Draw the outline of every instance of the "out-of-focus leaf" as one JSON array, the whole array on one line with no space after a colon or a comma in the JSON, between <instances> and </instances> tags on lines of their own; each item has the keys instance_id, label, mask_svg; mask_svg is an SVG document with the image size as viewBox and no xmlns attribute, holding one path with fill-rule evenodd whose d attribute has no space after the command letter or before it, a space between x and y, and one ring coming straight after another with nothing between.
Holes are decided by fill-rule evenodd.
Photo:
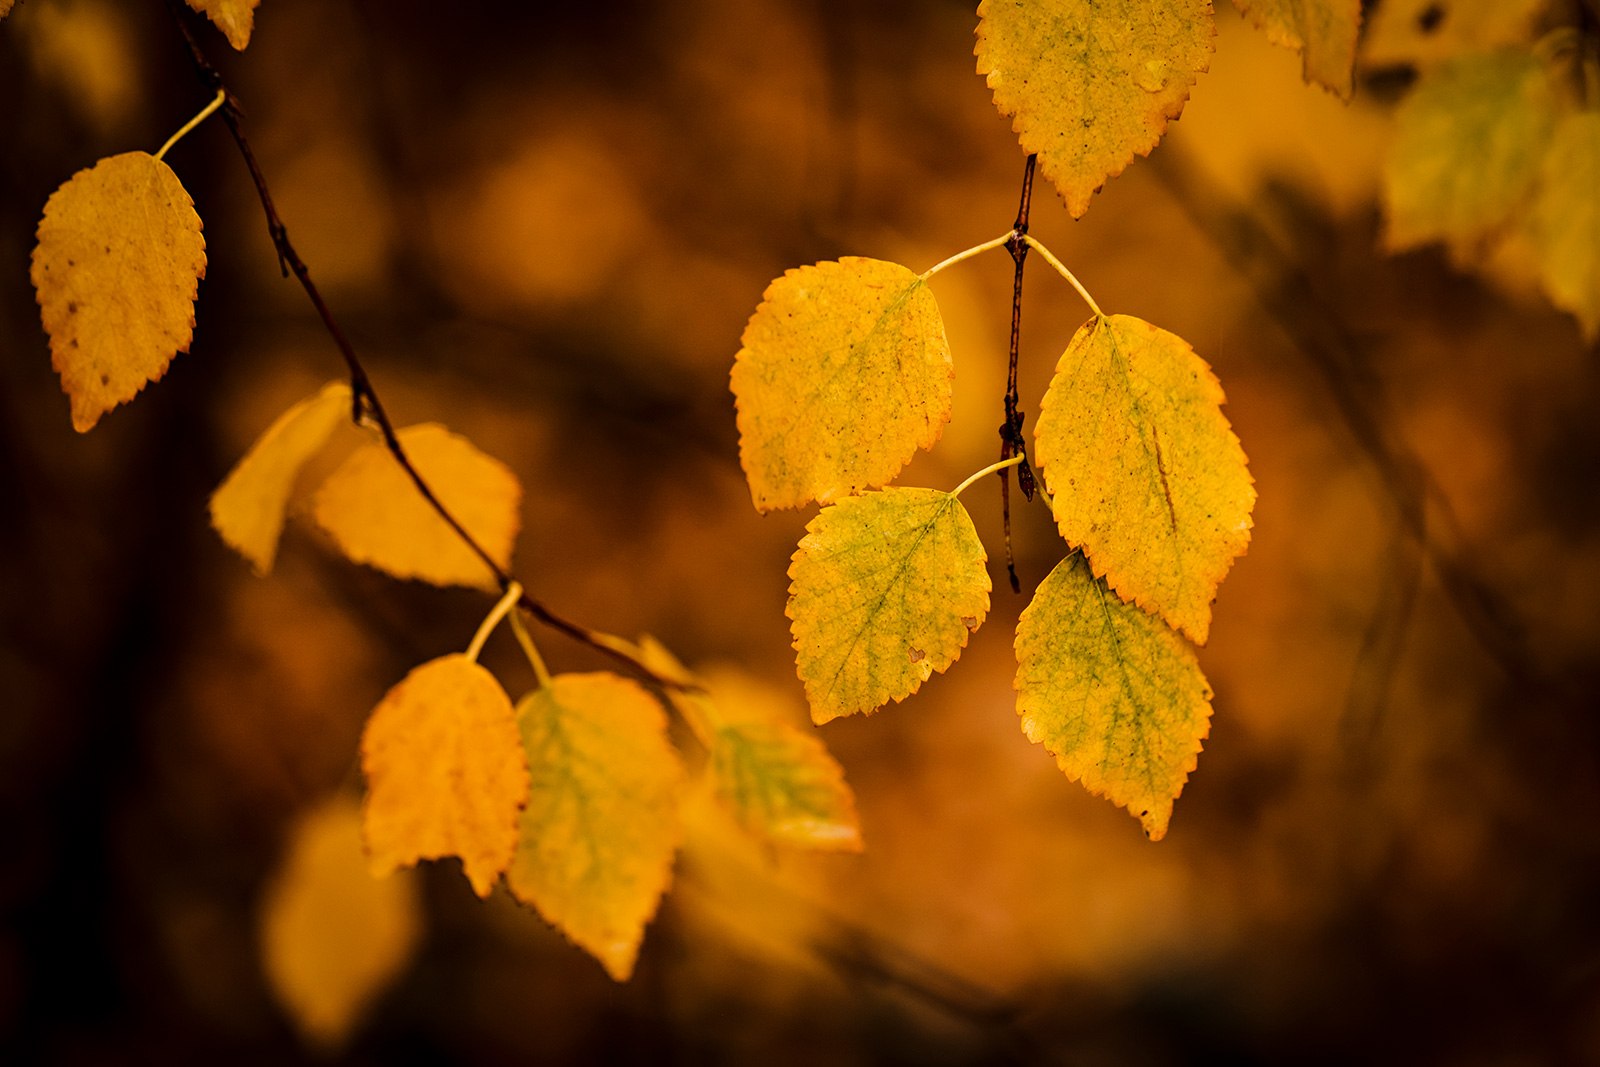
<instances>
[{"instance_id":1,"label":"out-of-focus leaf","mask_svg":"<svg viewBox=\"0 0 1600 1067\"><path fill-rule=\"evenodd\" d=\"M237 51L247 48L253 28L253 17L255 9L261 0L186 0L193 10L207 15Z\"/></svg>"},{"instance_id":2,"label":"out-of-focus leaf","mask_svg":"<svg viewBox=\"0 0 1600 1067\"><path fill-rule=\"evenodd\" d=\"M1549 0L1384 0L1373 8L1362 48L1362 58L1366 67L1409 65L1425 70L1465 53L1484 52L1529 41L1535 17Z\"/></svg>"},{"instance_id":3,"label":"out-of-focus leaf","mask_svg":"<svg viewBox=\"0 0 1600 1067\"><path fill-rule=\"evenodd\" d=\"M1553 302L1578 317L1586 338L1592 343L1600 333L1600 111L1590 110L1567 116L1557 128L1542 167L1540 187L1529 224L1538 252L1543 283Z\"/></svg>"},{"instance_id":4,"label":"out-of-focus leaf","mask_svg":"<svg viewBox=\"0 0 1600 1067\"><path fill-rule=\"evenodd\" d=\"M9 12L13 4L14 0L0 0L0 18L4 18Z\"/></svg>"},{"instance_id":5,"label":"out-of-focus leaf","mask_svg":"<svg viewBox=\"0 0 1600 1067\"><path fill-rule=\"evenodd\" d=\"M1322 85L1347 101L1353 92L1352 74L1361 19L1361 0L1235 0L1236 6L1274 43L1302 53L1305 79Z\"/></svg>"}]
</instances>

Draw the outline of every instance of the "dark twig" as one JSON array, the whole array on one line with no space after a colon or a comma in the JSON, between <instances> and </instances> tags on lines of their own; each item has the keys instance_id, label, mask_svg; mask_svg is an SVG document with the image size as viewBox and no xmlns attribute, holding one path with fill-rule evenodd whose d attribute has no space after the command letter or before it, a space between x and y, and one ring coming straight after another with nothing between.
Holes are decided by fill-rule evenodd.
<instances>
[{"instance_id":1,"label":"dark twig","mask_svg":"<svg viewBox=\"0 0 1600 1067\"><path fill-rule=\"evenodd\" d=\"M200 82L211 92L223 91L226 99L220 113L236 142L256 188L266 219L267 227L284 276L293 273L311 301L343 357L351 379L353 421L368 421L379 429L386 446L428 504L490 570L502 592L511 586L513 579L447 509L408 458L391 421L359 357L332 314L291 243L275 207L264 176L242 127L243 108L203 53L176 0L165 0L166 7L184 40ZM670 688L684 688L681 684L661 676L631 656L597 637L594 632L555 613L524 590L518 601L520 607L542 623L625 664L655 684Z\"/></svg>"},{"instance_id":2,"label":"dark twig","mask_svg":"<svg viewBox=\"0 0 1600 1067\"><path fill-rule=\"evenodd\" d=\"M1034 495L1034 478L1026 458L1025 443L1022 430L1025 415L1018 410L1018 365L1023 274L1028 247L1023 239L1027 233L1036 155L1029 155L1026 162L1018 213L1011 236L1005 246L1014 261L1014 284L1009 351L1008 384L1005 399L1005 420L999 429L1001 441L1000 460L1006 460L1017 454L1024 457L1016 469L1018 485L1025 498L1031 501ZM1002 484L1002 514L1008 575L1013 592L1020 593L1021 587L1014 565L1009 514L1010 494L1009 467L998 471Z\"/></svg>"}]
</instances>

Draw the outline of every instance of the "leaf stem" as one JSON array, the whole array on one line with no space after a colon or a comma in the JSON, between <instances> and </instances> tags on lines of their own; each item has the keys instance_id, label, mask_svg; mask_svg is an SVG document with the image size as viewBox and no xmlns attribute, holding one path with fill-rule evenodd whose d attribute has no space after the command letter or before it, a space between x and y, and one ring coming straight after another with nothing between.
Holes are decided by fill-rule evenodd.
<instances>
[{"instance_id":1,"label":"leaf stem","mask_svg":"<svg viewBox=\"0 0 1600 1067\"><path fill-rule=\"evenodd\" d=\"M972 484L987 475L1024 463L1025 457L1019 454L992 464L976 472L970 476L951 492L951 496L958 496Z\"/></svg>"},{"instance_id":2,"label":"leaf stem","mask_svg":"<svg viewBox=\"0 0 1600 1067\"><path fill-rule=\"evenodd\" d=\"M551 676L526 627L521 618L520 611L513 611L509 617L512 631L536 675L540 688L547 688L551 682Z\"/></svg>"},{"instance_id":3,"label":"leaf stem","mask_svg":"<svg viewBox=\"0 0 1600 1067\"><path fill-rule=\"evenodd\" d=\"M994 239L974 246L950 257L924 272L920 278L925 281L935 274L947 268L991 249L1004 246L1014 236L1009 230L1007 233Z\"/></svg>"},{"instance_id":4,"label":"leaf stem","mask_svg":"<svg viewBox=\"0 0 1600 1067\"><path fill-rule=\"evenodd\" d=\"M488 637L494 628L521 597L522 589L519 583L512 581L501 598L486 616L473 638L465 653L469 660L476 661Z\"/></svg>"},{"instance_id":5,"label":"leaf stem","mask_svg":"<svg viewBox=\"0 0 1600 1067\"><path fill-rule=\"evenodd\" d=\"M216 97L203 109L172 135L154 155L155 160L162 160L165 154L181 139L222 106L226 99L226 90L218 89Z\"/></svg>"},{"instance_id":6,"label":"leaf stem","mask_svg":"<svg viewBox=\"0 0 1600 1067\"><path fill-rule=\"evenodd\" d=\"M1030 235L1024 235L1023 240L1031 247L1037 250L1076 290L1097 317L1103 318L1104 314L1100 308L1077 278L1045 246Z\"/></svg>"}]
</instances>

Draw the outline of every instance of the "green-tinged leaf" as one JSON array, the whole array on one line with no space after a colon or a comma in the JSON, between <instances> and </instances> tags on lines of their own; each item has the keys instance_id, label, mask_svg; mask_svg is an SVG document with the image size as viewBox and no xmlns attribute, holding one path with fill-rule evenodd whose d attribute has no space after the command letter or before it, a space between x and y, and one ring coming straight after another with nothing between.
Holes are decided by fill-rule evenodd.
<instances>
[{"instance_id":1,"label":"green-tinged leaf","mask_svg":"<svg viewBox=\"0 0 1600 1067\"><path fill-rule=\"evenodd\" d=\"M1140 155L1149 155L1171 119L1178 118L1199 73L1208 70L1214 32L1210 0L983 0L978 9L977 73L985 76L999 112L1011 117L1024 152L1038 154L1040 171L1054 183L1074 218L1085 214L1093 193Z\"/></svg>"},{"instance_id":2,"label":"green-tinged leaf","mask_svg":"<svg viewBox=\"0 0 1600 1067\"><path fill-rule=\"evenodd\" d=\"M1196 762L1209 728L1211 690L1190 647L1160 621L1117 599L1076 553L1059 564L1038 588L1019 620L1016 637L1018 710L1026 737L1053 753L1066 776L1131 811L1153 841L1165 836L1173 805Z\"/></svg>"},{"instance_id":3,"label":"green-tinged leaf","mask_svg":"<svg viewBox=\"0 0 1600 1067\"><path fill-rule=\"evenodd\" d=\"M676 808L682 776L680 761L666 734L666 720L660 704L639 684L610 673L557 675L547 686L526 695L517 705L517 719L531 775L530 797L520 819L520 839L506 879L514 895L598 959L613 979L624 982L631 974L643 932L669 882L680 830Z\"/></svg>"},{"instance_id":4,"label":"green-tinged leaf","mask_svg":"<svg viewBox=\"0 0 1600 1067\"><path fill-rule=\"evenodd\" d=\"M1388 220L1387 243L1395 251L1441 239L1462 250L1505 223L1530 193L1537 178L1554 123L1554 104L1549 82L1540 61L1526 53L1502 52L1459 57L1424 76L1396 113L1396 135L1383 175Z\"/></svg>"},{"instance_id":5,"label":"green-tinged leaf","mask_svg":"<svg viewBox=\"0 0 1600 1067\"><path fill-rule=\"evenodd\" d=\"M932 448L950 415L952 364L937 304L922 278L899 264L848 256L839 261L792 269L772 282L744 331L730 379L736 399L741 461L758 511L801 506L810 501L829 502L840 496L889 482L920 448Z\"/></svg>"},{"instance_id":6,"label":"green-tinged leaf","mask_svg":"<svg viewBox=\"0 0 1600 1067\"><path fill-rule=\"evenodd\" d=\"M1427 69L1466 53L1491 51L1501 47L1531 43L1535 18L1550 0L1385 0L1373 7L1362 47L1363 63L1370 68L1404 65Z\"/></svg>"},{"instance_id":7,"label":"green-tinged leaf","mask_svg":"<svg viewBox=\"0 0 1600 1067\"><path fill-rule=\"evenodd\" d=\"M1201 644L1207 639L1216 587L1248 545L1255 492L1244 452L1221 411L1224 393L1208 365L1179 337L1132 316L1095 317L1079 329L1062 356L1042 404L1036 431L1036 456L1054 500L1055 516L1062 536L1073 546L1082 548L1094 567L1123 596L1160 615Z\"/></svg>"},{"instance_id":8,"label":"green-tinged leaf","mask_svg":"<svg viewBox=\"0 0 1600 1067\"><path fill-rule=\"evenodd\" d=\"M955 661L988 612L990 582L985 566L987 556L966 510L952 494L931 489L895 487L843 500L818 512L792 558L788 607L800 675L817 725L853 712L866 712L913 694L934 671L942 672Z\"/></svg>"},{"instance_id":9,"label":"green-tinged leaf","mask_svg":"<svg viewBox=\"0 0 1600 1067\"><path fill-rule=\"evenodd\" d=\"M1592 342L1600 335L1600 111L1591 110L1567 116L1558 127L1544 161L1539 191L1529 223L1538 252L1543 283L1553 302L1578 317L1586 338Z\"/></svg>"},{"instance_id":10,"label":"green-tinged leaf","mask_svg":"<svg viewBox=\"0 0 1600 1067\"><path fill-rule=\"evenodd\" d=\"M1302 53L1306 81L1319 83L1347 101L1353 92L1352 75L1361 20L1361 0L1235 0L1236 6L1274 43Z\"/></svg>"}]
</instances>

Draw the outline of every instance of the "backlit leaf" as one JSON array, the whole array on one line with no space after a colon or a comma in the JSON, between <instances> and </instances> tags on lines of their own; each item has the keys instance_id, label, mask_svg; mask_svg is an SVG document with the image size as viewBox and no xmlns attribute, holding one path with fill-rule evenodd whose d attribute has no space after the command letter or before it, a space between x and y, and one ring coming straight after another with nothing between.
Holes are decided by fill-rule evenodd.
<instances>
[{"instance_id":1,"label":"backlit leaf","mask_svg":"<svg viewBox=\"0 0 1600 1067\"><path fill-rule=\"evenodd\" d=\"M1530 40L1536 15L1548 4L1548 0L1384 0L1373 8L1362 48L1364 64L1369 67L1408 65L1426 69L1467 52L1485 52Z\"/></svg>"},{"instance_id":2,"label":"backlit leaf","mask_svg":"<svg viewBox=\"0 0 1600 1067\"><path fill-rule=\"evenodd\" d=\"M492 572L432 508L382 442L372 442L353 453L320 487L313 502L313 516L351 560L372 565L399 578L416 578L439 585L463 585L491 589L497 584ZM439 424L427 423L398 430L398 437L410 461L442 503L502 568L508 570L520 525L521 485L508 467Z\"/></svg>"},{"instance_id":3,"label":"backlit leaf","mask_svg":"<svg viewBox=\"0 0 1600 1067\"><path fill-rule=\"evenodd\" d=\"M1038 154L1040 171L1055 184L1073 217L1083 216L1093 193L1140 155L1149 155L1171 120L1178 117L1199 74L1208 69L1214 31L1211 0L986 0L978 8L977 73L985 75L1000 113L1010 116L1024 152Z\"/></svg>"},{"instance_id":4,"label":"backlit leaf","mask_svg":"<svg viewBox=\"0 0 1600 1067\"><path fill-rule=\"evenodd\" d=\"M211 497L209 508L212 524L224 541L251 562L259 575L267 575L272 569L287 502L301 467L324 446L335 428L351 412L351 390L344 381L335 381L289 408L260 436Z\"/></svg>"},{"instance_id":5,"label":"backlit leaf","mask_svg":"<svg viewBox=\"0 0 1600 1067\"><path fill-rule=\"evenodd\" d=\"M208 16L236 50L244 50L248 44L253 28L254 9L259 5L260 0L186 0L192 9Z\"/></svg>"},{"instance_id":6,"label":"backlit leaf","mask_svg":"<svg viewBox=\"0 0 1600 1067\"><path fill-rule=\"evenodd\" d=\"M194 325L193 303L207 264L201 222L186 191L170 167L145 152L131 152L103 159L69 179L47 200L30 271L46 332L50 336L53 364L70 399L74 429L85 433L108 410L133 398L148 382L161 378L175 353L188 351Z\"/></svg>"},{"instance_id":7,"label":"backlit leaf","mask_svg":"<svg viewBox=\"0 0 1600 1067\"><path fill-rule=\"evenodd\" d=\"M1319 83L1347 101L1352 93L1352 74L1361 19L1361 0L1235 0L1235 4L1274 43L1302 53L1305 80Z\"/></svg>"},{"instance_id":8,"label":"backlit leaf","mask_svg":"<svg viewBox=\"0 0 1600 1067\"><path fill-rule=\"evenodd\" d=\"M451 654L418 666L386 694L367 722L362 741L362 765L368 788L365 810L365 835L371 872L377 877L420 860L457 855L477 895L486 896L517 850L518 814L528 796L529 777L511 701L488 670L461 654Z\"/></svg>"},{"instance_id":9,"label":"backlit leaf","mask_svg":"<svg viewBox=\"0 0 1600 1067\"><path fill-rule=\"evenodd\" d=\"M799 676L804 684L814 721L819 725L853 712L867 712L914 693L933 671L943 672L954 662L989 610L990 581L985 566L987 556L966 510L953 494L930 489L896 487L838 501L813 518L792 559L787 613L791 619Z\"/></svg>"},{"instance_id":10,"label":"backlit leaf","mask_svg":"<svg viewBox=\"0 0 1600 1067\"><path fill-rule=\"evenodd\" d=\"M1589 110L1566 117L1557 129L1543 164L1539 193L1531 217L1531 229L1539 253L1541 272L1545 288L1556 305L1575 314L1591 343L1600 333L1600 111Z\"/></svg>"},{"instance_id":11,"label":"backlit leaf","mask_svg":"<svg viewBox=\"0 0 1600 1067\"><path fill-rule=\"evenodd\" d=\"M1053 497L1057 524L1067 543L1083 549L1097 572L1125 597L1161 615L1200 644L1207 638L1215 589L1249 541L1255 492L1242 449L1220 409L1225 395L1208 365L1180 338L1132 316L1095 317L1078 330L1061 358L1042 404L1036 431L1036 456Z\"/></svg>"},{"instance_id":12,"label":"backlit leaf","mask_svg":"<svg viewBox=\"0 0 1600 1067\"><path fill-rule=\"evenodd\" d=\"M659 703L639 684L611 673L557 675L549 685L526 695L517 705L517 720L531 775L529 801L520 819L520 838L507 878L511 891L598 960L616 981L630 977L644 929L668 884L680 832L677 808L683 768L667 737L665 716Z\"/></svg>"},{"instance_id":13,"label":"backlit leaf","mask_svg":"<svg viewBox=\"0 0 1600 1067\"><path fill-rule=\"evenodd\" d=\"M1438 239L1462 249L1505 222L1530 192L1538 176L1555 119L1550 85L1539 61L1527 53L1501 52L1460 57L1424 76L1396 113L1396 136L1383 174L1388 218L1387 243L1395 251Z\"/></svg>"},{"instance_id":14,"label":"backlit leaf","mask_svg":"<svg viewBox=\"0 0 1600 1067\"><path fill-rule=\"evenodd\" d=\"M1115 597L1075 552L1050 572L1019 619L1016 638L1018 710L1025 735L1054 754L1064 774L1136 815L1152 841L1165 836L1173 803L1193 769L1209 728L1211 690L1190 647L1158 620Z\"/></svg>"},{"instance_id":15,"label":"backlit leaf","mask_svg":"<svg viewBox=\"0 0 1600 1067\"><path fill-rule=\"evenodd\" d=\"M827 503L842 495L888 483L920 448L932 448L950 415L952 364L937 304L922 278L897 263L847 256L839 261L792 269L771 283L745 329L730 380L737 404L741 460L758 510L801 506L811 500Z\"/></svg>"},{"instance_id":16,"label":"backlit leaf","mask_svg":"<svg viewBox=\"0 0 1600 1067\"><path fill-rule=\"evenodd\" d=\"M274 993L308 1043L331 1052L343 1044L373 1000L403 971L421 934L423 921L417 885L411 872L399 872L382 879L369 874L362 844L362 817L358 803L340 794L306 812L293 826L282 863L269 883L262 905L260 928L263 970Z\"/></svg>"}]
</instances>

